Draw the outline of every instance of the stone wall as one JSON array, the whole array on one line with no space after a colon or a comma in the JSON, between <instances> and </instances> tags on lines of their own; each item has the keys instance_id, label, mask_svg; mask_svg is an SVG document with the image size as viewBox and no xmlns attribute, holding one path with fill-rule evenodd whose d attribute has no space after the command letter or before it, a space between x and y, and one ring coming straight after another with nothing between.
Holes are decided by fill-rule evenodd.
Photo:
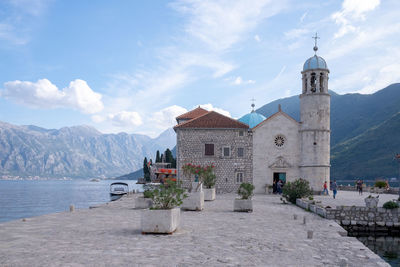
<instances>
[{"instance_id":1,"label":"stone wall","mask_svg":"<svg viewBox=\"0 0 400 267\"><path fill-rule=\"evenodd\" d=\"M216 183L216 189L217 193L230 192L236 191L240 184L236 182L236 176L238 172L243 173L243 182L247 182L252 183L252 159L253 155L252 146L252 133L244 129L181 129L177 128L177 159L178 179L182 181L184 187L189 187L194 179L194 177L185 177L181 168L185 164L190 163L203 166L212 164L215 165L215 173L217 178ZM205 144L214 144L214 156L205 156ZM223 147L229 147L231 152L229 157L223 157ZM238 148L244 148L244 157L238 157ZM243 136L239 135L242 130Z\"/></svg>"},{"instance_id":2,"label":"stone wall","mask_svg":"<svg viewBox=\"0 0 400 267\"><path fill-rule=\"evenodd\" d=\"M338 206L334 209L329 207L324 207L320 204L314 201L302 199L296 199L296 205L319 215L325 218L334 220L344 227L347 231L365 231L380 232L393 233L397 234L400 233L400 208L394 209L376 208L372 208L356 206Z\"/></svg>"}]
</instances>

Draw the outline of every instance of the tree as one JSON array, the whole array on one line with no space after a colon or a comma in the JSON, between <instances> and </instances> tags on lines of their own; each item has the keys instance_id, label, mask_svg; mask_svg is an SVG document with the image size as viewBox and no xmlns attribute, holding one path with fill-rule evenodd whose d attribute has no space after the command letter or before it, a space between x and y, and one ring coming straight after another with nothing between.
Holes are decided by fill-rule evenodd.
<instances>
[{"instance_id":1,"label":"tree","mask_svg":"<svg viewBox=\"0 0 400 267\"><path fill-rule=\"evenodd\" d=\"M145 157L144 160L143 165L143 169L144 177L145 181L151 181L150 176L150 172L148 164L147 157Z\"/></svg>"},{"instance_id":2,"label":"tree","mask_svg":"<svg viewBox=\"0 0 400 267\"><path fill-rule=\"evenodd\" d=\"M157 150L156 155L155 163L156 161L156 163L161 162L161 159L159 150Z\"/></svg>"},{"instance_id":3,"label":"tree","mask_svg":"<svg viewBox=\"0 0 400 267\"><path fill-rule=\"evenodd\" d=\"M165 152L164 153L165 157L165 161L166 163L170 163L171 164L171 168L176 168L176 158L174 158L171 150L167 148Z\"/></svg>"},{"instance_id":4,"label":"tree","mask_svg":"<svg viewBox=\"0 0 400 267\"><path fill-rule=\"evenodd\" d=\"M165 162L167 163L171 163L172 165L173 161L173 156L171 151L169 151L171 150L167 148L164 153L165 157Z\"/></svg>"}]
</instances>

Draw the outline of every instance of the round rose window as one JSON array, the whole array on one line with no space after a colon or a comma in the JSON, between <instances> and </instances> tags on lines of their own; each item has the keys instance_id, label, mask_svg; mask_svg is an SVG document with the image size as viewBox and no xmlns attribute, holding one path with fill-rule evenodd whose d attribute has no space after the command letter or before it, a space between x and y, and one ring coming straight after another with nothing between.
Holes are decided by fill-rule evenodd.
<instances>
[{"instance_id":1,"label":"round rose window","mask_svg":"<svg viewBox=\"0 0 400 267\"><path fill-rule=\"evenodd\" d=\"M274 141L276 146L278 147L282 147L283 146L285 142L285 138L283 136L279 135L277 136L276 136Z\"/></svg>"}]
</instances>

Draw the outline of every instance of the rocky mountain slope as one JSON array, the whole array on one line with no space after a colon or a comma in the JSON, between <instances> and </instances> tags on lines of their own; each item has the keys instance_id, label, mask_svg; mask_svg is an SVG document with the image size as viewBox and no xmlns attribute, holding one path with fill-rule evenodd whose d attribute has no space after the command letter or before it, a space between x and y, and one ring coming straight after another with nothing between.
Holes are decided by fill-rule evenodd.
<instances>
[{"instance_id":1,"label":"rocky mountain slope","mask_svg":"<svg viewBox=\"0 0 400 267\"><path fill-rule=\"evenodd\" d=\"M102 134L92 127L86 126L65 127L58 130L54 129L46 129L35 126L17 126L0 121L0 175L36 176L47 177L71 177L75 178L106 177L118 176L138 169L142 167L144 157L152 156L156 150L162 151L169 147L175 146L176 139L173 129L168 129L158 137L153 139L144 135L120 133L116 134Z\"/></svg>"}]
</instances>

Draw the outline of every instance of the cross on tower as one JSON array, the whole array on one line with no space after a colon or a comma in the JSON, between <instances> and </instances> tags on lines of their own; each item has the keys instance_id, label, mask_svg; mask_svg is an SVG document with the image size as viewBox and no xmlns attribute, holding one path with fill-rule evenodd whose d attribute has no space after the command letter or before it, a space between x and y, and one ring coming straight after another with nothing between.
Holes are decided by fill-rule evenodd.
<instances>
[{"instance_id":1,"label":"cross on tower","mask_svg":"<svg viewBox=\"0 0 400 267\"><path fill-rule=\"evenodd\" d=\"M320 39L320 36L319 38L316 32L314 37L311 38L315 39L315 45L313 49L315 51L315 55L318 49L317 44L317 39Z\"/></svg>"}]
</instances>

